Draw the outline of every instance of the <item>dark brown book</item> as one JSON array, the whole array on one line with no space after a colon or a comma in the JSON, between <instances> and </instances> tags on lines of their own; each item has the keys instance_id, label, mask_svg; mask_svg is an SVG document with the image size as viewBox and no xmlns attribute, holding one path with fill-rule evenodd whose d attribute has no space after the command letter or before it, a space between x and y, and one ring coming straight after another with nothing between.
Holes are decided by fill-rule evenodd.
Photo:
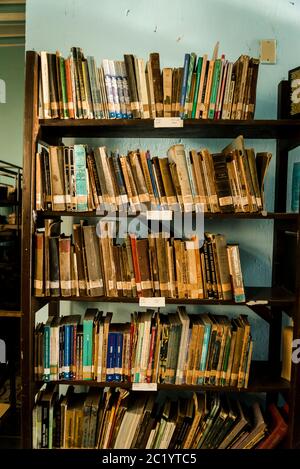
<instances>
[{"instance_id":1,"label":"dark brown book","mask_svg":"<svg viewBox=\"0 0 300 469\"><path fill-rule=\"evenodd\" d=\"M74 224L73 227L74 240L75 250L77 265L78 276L79 292L80 296L82 296L86 295L87 291L87 286L85 276L83 256L84 255L83 250L82 228L80 224Z\"/></svg>"},{"instance_id":2,"label":"dark brown book","mask_svg":"<svg viewBox=\"0 0 300 469\"><path fill-rule=\"evenodd\" d=\"M100 257L98 238L96 232L96 226L83 226L84 242L87 268L88 278L88 291L91 296L101 296L104 294L103 279L103 275L101 270Z\"/></svg>"},{"instance_id":3,"label":"dark brown book","mask_svg":"<svg viewBox=\"0 0 300 469\"><path fill-rule=\"evenodd\" d=\"M133 118L140 118L141 116L138 94L137 85L135 74L134 56L131 54L124 54L124 59L126 70L127 77L128 81L128 85L130 101Z\"/></svg>"},{"instance_id":4,"label":"dark brown book","mask_svg":"<svg viewBox=\"0 0 300 469\"><path fill-rule=\"evenodd\" d=\"M153 288L151 280L150 264L149 259L149 250L148 239L138 239L136 242L137 255L137 259L139 266L141 284L141 288L142 296L149 297L153 296Z\"/></svg>"},{"instance_id":5,"label":"dark brown book","mask_svg":"<svg viewBox=\"0 0 300 469\"><path fill-rule=\"evenodd\" d=\"M254 58L250 58L250 65L252 69L252 77L250 87L250 92L249 103L246 109L245 118L248 119L252 119L254 118L256 102L256 95L257 85L258 75L259 63L259 59Z\"/></svg>"},{"instance_id":6,"label":"dark brown book","mask_svg":"<svg viewBox=\"0 0 300 469\"><path fill-rule=\"evenodd\" d=\"M221 212L233 212L234 208L232 196L230 183L227 168L227 155L220 153L216 154L212 154L212 158L214 170L214 180L220 208Z\"/></svg>"},{"instance_id":7,"label":"dark brown book","mask_svg":"<svg viewBox=\"0 0 300 469\"><path fill-rule=\"evenodd\" d=\"M162 78L160 68L160 62L159 53L150 53L150 64L152 72L154 92L156 111L156 116L159 117L163 117L163 91Z\"/></svg>"}]
</instances>

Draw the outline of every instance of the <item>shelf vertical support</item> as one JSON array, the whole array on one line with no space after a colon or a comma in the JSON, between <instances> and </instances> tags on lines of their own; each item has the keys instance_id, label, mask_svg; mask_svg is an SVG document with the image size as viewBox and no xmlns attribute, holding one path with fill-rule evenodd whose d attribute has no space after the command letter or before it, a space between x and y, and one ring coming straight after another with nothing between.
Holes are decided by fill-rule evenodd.
<instances>
[{"instance_id":1,"label":"shelf vertical support","mask_svg":"<svg viewBox=\"0 0 300 469\"><path fill-rule=\"evenodd\" d=\"M32 312L32 303L31 299L32 291L32 266L33 204L36 141L39 133L38 108L38 53L31 51L26 53L25 98L23 148L24 148L23 159L22 236L22 262L21 299L23 315L21 321L21 359L22 393L21 423L22 445L23 449L32 447L32 411L34 399L33 346L34 316Z\"/></svg>"}]
</instances>

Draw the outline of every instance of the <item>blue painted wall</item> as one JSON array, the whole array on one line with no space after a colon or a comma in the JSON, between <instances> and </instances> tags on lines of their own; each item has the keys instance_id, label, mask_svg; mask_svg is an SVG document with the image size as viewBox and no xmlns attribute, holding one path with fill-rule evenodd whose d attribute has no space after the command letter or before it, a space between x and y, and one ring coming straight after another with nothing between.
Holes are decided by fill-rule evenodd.
<instances>
[{"instance_id":1,"label":"blue painted wall","mask_svg":"<svg viewBox=\"0 0 300 469\"><path fill-rule=\"evenodd\" d=\"M6 85L6 103L0 103L0 159L6 161L22 166L23 154L23 124L24 78L25 55L24 46L22 47L0 47L0 79L4 80Z\"/></svg>"},{"instance_id":2,"label":"blue painted wall","mask_svg":"<svg viewBox=\"0 0 300 469\"><path fill-rule=\"evenodd\" d=\"M183 64L184 53L193 51L200 55L212 52L216 42L220 40L220 51L233 62L240 54L259 55L259 39L277 39L277 63L273 65L260 65L257 98L256 118L276 118L277 98L277 87L280 80L287 78L287 71L299 64L299 55L295 52L298 48L300 19L300 3L286 0L254 0L247 2L240 0L116 0L112 2L93 0L27 0L26 13L26 49L54 51L58 49L67 56L71 46L81 46L86 54L94 55L99 64L103 58L122 59L123 53L133 53L146 59L151 51L159 51L162 66L179 66ZM230 241L239 241L246 285L269 285L271 280L272 222L238 221L207 223L206 229L224 232ZM117 148L126 151L130 148L148 148L157 155L163 156L170 145L181 140L165 140L154 141L135 139L114 140L104 139L93 142L97 144L106 144L109 149ZM255 343L254 358L265 358L267 349L266 335L268 326L247 310L250 315ZM227 140L183 140L187 148L199 148L206 145L213 151L223 148ZM267 209L273 210L274 182L274 157L266 183ZM275 142L254 140L246 143L259 151L270 151L275 155ZM111 307L123 316L128 314L128 308L121 305L105 305L106 309ZM228 313L241 312L241 308L223 308ZM290 160L299 160L299 151L294 151ZM73 312L79 305L69 305Z\"/></svg>"}]
</instances>

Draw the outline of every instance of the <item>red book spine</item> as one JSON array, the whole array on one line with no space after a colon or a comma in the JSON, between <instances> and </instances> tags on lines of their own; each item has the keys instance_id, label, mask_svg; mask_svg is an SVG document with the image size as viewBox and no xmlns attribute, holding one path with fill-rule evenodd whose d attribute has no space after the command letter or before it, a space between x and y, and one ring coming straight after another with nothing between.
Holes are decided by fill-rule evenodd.
<instances>
[{"instance_id":1,"label":"red book spine","mask_svg":"<svg viewBox=\"0 0 300 469\"><path fill-rule=\"evenodd\" d=\"M138 261L137 247L136 242L136 238L133 236L130 237L132 254L134 272L135 276L137 292L137 296L140 297L142 293L141 286L141 276Z\"/></svg>"}]
</instances>

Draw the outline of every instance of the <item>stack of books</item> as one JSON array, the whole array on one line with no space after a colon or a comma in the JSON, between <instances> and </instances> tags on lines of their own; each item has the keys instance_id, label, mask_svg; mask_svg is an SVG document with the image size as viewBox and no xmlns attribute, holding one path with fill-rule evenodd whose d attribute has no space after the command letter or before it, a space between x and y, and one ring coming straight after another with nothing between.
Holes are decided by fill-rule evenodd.
<instances>
[{"instance_id":1,"label":"stack of books","mask_svg":"<svg viewBox=\"0 0 300 469\"><path fill-rule=\"evenodd\" d=\"M165 315L149 310L145 312L132 313L130 323L118 324L111 323L112 313L107 314L92 308L87 309L82 322L80 315L57 317L50 316L45 324L39 322L35 331L35 373L36 379L47 381L66 380L92 380L101 382L154 383L228 386L247 389L253 345L247 316L243 315L230 320L225 315L198 314L188 315L181 305L176 312Z\"/></svg>"},{"instance_id":2,"label":"stack of books","mask_svg":"<svg viewBox=\"0 0 300 469\"><path fill-rule=\"evenodd\" d=\"M243 136L239 136L220 153L213 154L207 149L186 151L183 144L173 145L168 151L166 157L151 156L149 151L133 150L124 155L112 151L109 157L106 147L90 148L86 145L58 146L39 145L39 150L36 156L36 210L71 211L92 211L99 210L116 211L129 210L134 213L150 209L165 209L188 212L197 211L217 213L240 212L250 213L261 212L264 207L264 181L271 157L270 152L260 152L256 154L253 148L245 148Z\"/></svg>"},{"instance_id":3,"label":"stack of books","mask_svg":"<svg viewBox=\"0 0 300 469\"><path fill-rule=\"evenodd\" d=\"M148 393L132 393L126 390L107 388L103 390L92 388L86 393L76 393L71 385L65 395L59 396L56 384L49 383L45 390L39 391L33 413L33 448L88 448L111 449L167 449L171 450L186 449L235 449L270 448L277 446L287 433L287 425L281 411L274 405L270 406L265 417L257 400L247 406L239 399L234 399L207 392L197 394L193 393L191 397L178 396L174 398ZM268 416L273 422L268 428Z\"/></svg>"},{"instance_id":4,"label":"stack of books","mask_svg":"<svg viewBox=\"0 0 300 469\"><path fill-rule=\"evenodd\" d=\"M227 245L225 235L206 233L202 244L197 237L185 240L170 238L168 233L151 233L140 239L133 233L118 241L114 236L116 223L103 220L96 226L88 225L83 222L73 225L73 238L60 233L61 220L46 219L44 229L38 229L35 235L35 265L34 292L35 296L69 297L73 296L142 297L153 297L228 300L238 302L245 302L245 296L238 244Z\"/></svg>"},{"instance_id":5,"label":"stack of books","mask_svg":"<svg viewBox=\"0 0 300 469\"><path fill-rule=\"evenodd\" d=\"M125 54L122 61L104 59L99 67L92 56L85 57L81 49L73 46L69 58L63 58L59 52L54 53L40 52L41 74L39 97L39 117L48 119L55 118L66 119L70 118L85 119L118 119L170 117L213 119L254 119L259 60L242 54L234 63L226 60L224 55L218 58L218 47L210 60L206 54L197 58L195 53L185 54L183 67L161 69L159 53L150 53L148 62L131 54Z\"/></svg>"}]
</instances>

